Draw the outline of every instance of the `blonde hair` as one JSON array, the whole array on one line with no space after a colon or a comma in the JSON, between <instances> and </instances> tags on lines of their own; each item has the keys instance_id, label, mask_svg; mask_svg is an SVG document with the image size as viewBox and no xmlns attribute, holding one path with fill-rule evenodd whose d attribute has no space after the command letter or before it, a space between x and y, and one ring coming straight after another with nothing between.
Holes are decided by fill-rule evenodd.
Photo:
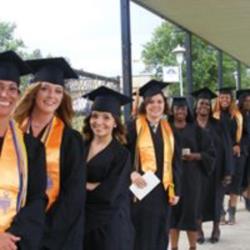
<instances>
[{"instance_id":1,"label":"blonde hair","mask_svg":"<svg viewBox=\"0 0 250 250\"><path fill-rule=\"evenodd\" d=\"M20 124L22 124L25 119L30 116L34 107L35 103L35 99L38 92L41 87L42 82L38 82L30 85L26 90L17 105L14 115L15 120ZM63 97L60 105L56 111L55 110L55 115L61 119L67 126L71 127L71 124L74 113L72 106L72 100L69 94L64 89L63 93Z\"/></svg>"}]
</instances>

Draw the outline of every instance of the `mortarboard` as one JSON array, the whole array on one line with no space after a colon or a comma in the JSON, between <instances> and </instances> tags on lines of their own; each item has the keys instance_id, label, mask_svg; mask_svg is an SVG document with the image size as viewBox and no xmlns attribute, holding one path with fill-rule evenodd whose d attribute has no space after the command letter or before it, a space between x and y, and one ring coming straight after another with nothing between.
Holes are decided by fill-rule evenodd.
<instances>
[{"instance_id":1,"label":"mortarboard","mask_svg":"<svg viewBox=\"0 0 250 250\"><path fill-rule=\"evenodd\" d=\"M250 89L241 89L237 91L236 94L237 99L238 99L242 97L250 96Z\"/></svg>"},{"instance_id":2,"label":"mortarboard","mask_svg":"<svg viewBox=\"0 0 250 250\"><path fill-rule=\"evenodd\" d=\"M78 76L65 59L61 57L57 58L48 58L42 59L28 60L26 61L29 66L30 66L32 70L34 75L34 79L32 79L32 83L36 82L41 81L47 82L64 86L64 80L67 79L78 79Z\"/></svg>"},{"instance_id":3,"label":"mortarboard","mask_svg":"<svg viewBox=\"0 0 250 250\"><path fill-rule=\"evenodd\" d=\"M168 83L163 82L155 80L150 80L150 81L146 83L146 84L141 87L140 86L139 92L140 96L143 96L143 98L148 97L150 97L160 93L162 93L162 89L169 85Z\"/></svg>"},{"instance_id":4,"label":"mortarboard","mask_svg":"<svg viewBox=\"0 0 250 250\"><path fill-rule=\"evenodd\" d=\"M22 58L13 51L5 51L7 52L0 53L0 79L3 80L7 80L16 82L19 86L20 80L20 76L25 75L31 73L31 69L29 67L22 59Z\"/></svg>"},{"instance_id":5,"label":"mortarboard","mask_svg":"<svg viewBox=\"0 0 250 250\"><path fill-rule=\"evenodd\" d=\"M234 90L236 89L233 87L221 87L216 90L220 93L218 94L228 94L232 95Z\"/></svg>"},{"instance_id":6,"label":"mortarboard","mask_svg":"<svg viewBox=\"0 0 250 250\"><path fill-rule=\"evenodd\" d=\"M192 91L192 96L197 99L203 98L201 99L207 99L211 100L217 97L218 96L207 87L203 87L205 88L202 88L193 92Z\"/></svg>"},{"instance_id":7,"label":"mortarboard","mask_svg":"<svg viewBox=\"0 0 250 250\"><path fill-rule=\"evenodd\" d=\"M94 102L92 108L93 111L109 112L116 116L120 116L121 106L122 106L132 101L132 99L124 95L109 88L102 86L101 87L86 94L82 97L88 98L88 99L93 101Z\"/></svg>"}]
</instances>

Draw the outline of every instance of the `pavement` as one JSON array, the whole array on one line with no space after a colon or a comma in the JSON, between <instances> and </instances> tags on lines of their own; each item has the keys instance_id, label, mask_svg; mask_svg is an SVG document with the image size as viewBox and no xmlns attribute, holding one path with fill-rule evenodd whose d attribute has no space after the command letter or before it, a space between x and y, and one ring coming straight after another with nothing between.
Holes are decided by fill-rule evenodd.
<instances>
[{"instance_id":1,"label":"pavement","mask_svg":"<svg viewBox=\"0 0 250 250\"><path fill-rule=\"evenodd\" d=\"M250 250L250 212L246 211L244 205L243 201L239 201L236 217L236 224L232 226L232 225L220 225L221 231L221 241L215 244L211 244L208 240L202 245L197 244L197 250ZM179 250L188 250L188 244L187 237L185 232L181 232ZM210 238L212 227L212 223L203 223L203 227L206 239Z\"/></svg>"}]
</instances>

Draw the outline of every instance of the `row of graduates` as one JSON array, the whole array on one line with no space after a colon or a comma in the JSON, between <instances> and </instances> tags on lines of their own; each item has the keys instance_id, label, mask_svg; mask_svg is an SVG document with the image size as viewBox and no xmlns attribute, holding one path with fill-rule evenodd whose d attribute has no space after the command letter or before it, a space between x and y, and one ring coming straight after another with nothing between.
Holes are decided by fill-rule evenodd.
<instances>
[{"instance_id":1,"label":"row of graduates","mask_svg":"<svg viewBox=\"0 0 250 250\"><path fill-rule=\"evenodd\" d=\"M232 173L231 166L227 164L232 156L229 145L234 145L221 123L211 117L211 108L210 103L213 93L206 88L193 94L198 98L196 108L197 122L191 121L191 115L185 98L174 98L171 111L172 115L168 122L164 116L167 110L167 102L162 90L167 84L153 80L143 86L139 91L143 99L138 117L127 123L127 134L120 118L122 106L132 99L102 86L85 96L93 101L92 110L83 127L84 141L81 134L71 128L72 108L69 96L64 87L64 79L78 77L63 58L55 58L24 61L13 51L0 53L0 146L1 150L0 165L0 249L93 249L142 250L166 249L168 245L168 232L170 228L172 249L177 249L180 229L187 231L191 250L195 249L200 220L213 220L216 234L223 196L223 185L227 184ZM147 185L141 175L148 171L153 171L162 182L141 201L132 198L129 188L131 182L142 188ZM31 84L15 108L19 95L20 76L31 72L35 75ZM209 217L203 209L207 201L211 208ZM183 153L187 148L191 152ZM205 116L209 118L206 123Z\"/></svg>"}]
</instances>

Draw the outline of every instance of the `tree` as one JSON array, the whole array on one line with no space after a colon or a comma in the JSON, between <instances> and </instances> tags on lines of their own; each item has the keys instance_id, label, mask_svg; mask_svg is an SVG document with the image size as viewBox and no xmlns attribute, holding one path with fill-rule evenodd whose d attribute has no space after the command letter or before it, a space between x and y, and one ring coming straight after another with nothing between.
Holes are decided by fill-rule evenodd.
<instances>
[{"instance_id":1,"label":"tree","mask_svg":"<svg viewBox=\"0 0 250 250\"><path fill-rule=\"evenodd\" d=\"M142 58L146 66L146 71L154 71L157 78L161 79L162 71L162 66L167 65L176 65L176 61L172 51L178 44L184 44L185 32L174 26L168 22L163 22L154 32L151 41L145 44L142 53ZM206 86L207 86L214 90L217 88L217 50L210 45L195 36L192 36L192 48L193 70L193 90ZM236 62L230 57L224 54L223 67L223 77L225 86L235 86L235 80L233 74L236 68ZM242 79L243 87L250 80L246 73L246 67L242 65ZM169 88L173 94L179 93L179 88L176 84ZM185 66L183 66L183 74L185 77L186 71ZM186 91L186 80L184 76L184 86Z\"/></svg>"},{"instance_id":2,"label":"tree","mask_svg":"<svg viewBox=\"0 0 250 250\"><path fill-rule=\"evenodd\" d=\"M16 25L12 23L6 22L1 22L0 20L0 52L2 52L8 50L12 50L18 53L22 58L27 59L33 59L42 58L42 54L39 48L29 53L25 51L26 47L24 41L20 39L16 39L14 36L14 32L16 28ZM21 91L22 91L27 87L29 79L28 77L23 77L21 84Z\"/></svg>"}]
</instances>

